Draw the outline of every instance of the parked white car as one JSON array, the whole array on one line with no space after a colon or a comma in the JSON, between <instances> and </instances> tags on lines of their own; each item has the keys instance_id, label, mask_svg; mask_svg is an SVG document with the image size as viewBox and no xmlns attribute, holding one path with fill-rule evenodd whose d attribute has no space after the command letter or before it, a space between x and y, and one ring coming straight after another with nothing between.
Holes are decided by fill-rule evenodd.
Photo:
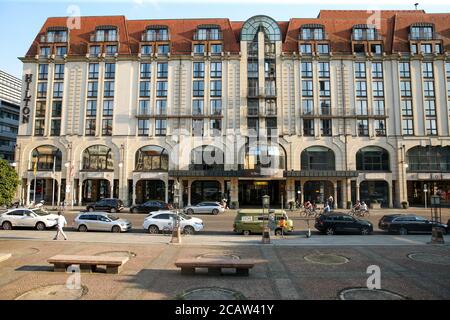
<instances>
[{"instance_id":1,"label":"parked white car","mask_svg":"<svg viewBox=\"0 0 450 320\"><path fill-rule=\"evenodd\" d=\"M176 220L176 213L169 211L158 211L152 213L144 219L143 228L152 234L157 234L164 230L172 230ZM185 234L193 234L200 231L204 229L203 221L198 218L189 216L183 213L179 213L180 221L180 227L181 231Z\"/></svg>"},{"instance_id":2,"label":"parked white car","mask_svg":"<svg viewBox=\"0 0 450 320\"><path fill-rule=\"evenodd\" d=\"M27 227L34 228L41 231L54 227L57 223L58 216L56 214L52 214L40 209L14 208L16 209L11 209L5 212L0 215L0 224L4 230L10 230L14 227Z\"/></svg>"}]
</instances>

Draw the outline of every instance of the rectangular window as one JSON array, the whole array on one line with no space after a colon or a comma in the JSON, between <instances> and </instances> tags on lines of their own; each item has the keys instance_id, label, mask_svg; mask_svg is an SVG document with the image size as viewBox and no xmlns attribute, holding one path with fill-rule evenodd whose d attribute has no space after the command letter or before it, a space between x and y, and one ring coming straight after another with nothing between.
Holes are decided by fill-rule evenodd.
<instances>
[{"instance_id":1,"label":"rectangular window","mask_svg":"<svg viewBox=\"0 0 450 320\"><path fill-rule=\"evenodd\" d=\"M151 78L151 63L141 63L140 74L141 79L147 79Z\"/></svg>"},{"instance_id":2,"label":"rectangular window","mask_svg":"<svg viewBox=\"0 0 450 320\"><path fill-rule=\"evenodd\" d=\"M202 80L197 80L193 81L193 96L196 97L203 97L204 95L204 81Z\"/></svg>"},{"instance_id":3,"label":"rectangular window","mask_svg":"<svg viewBox=\"0 0 450 320\"><path fill-rule=\"evenodd\" d=\"M210 122L210 128L213 136L219 136L221 133L222 127L222 123L221 119L211 119Z\"/></svg>"},{"instance_id":4,"label":"rectangular window","mask_svg":"<svg viewBox=\"0 0 450 320\"><path fill-rule=\"evenodd\" d=\"M320 107L321 115L331 115L331 100L327 99L320 101Z\"/></svg>"},{"instance_id":5,"label":"rectangular window","mask_svg":"<svg viewBox=\"0 0 450 320\"><path fill-rule=\"evenodd\" d=\"M95 100L88 100L87 103L87 109L86 116L90 117L94 117L96 116L97 106L97 101Z\"/></svg>"},{"instance_id":6,"label":"rectangular window","mask_svg":"<svg viewBox=\"0 0 450 320\"><path fill-rule=\"evenodd\" d=\"M252 134L258 134L259 130L259 119L257 118L247 118L247 126L249 131L249 135Z\"/></svg>"},{"instance_id":7,"label":"rectangular window","mask_svg":"<svg viewBox=\"0 0 450 320\"><path fill-rule=\"evenodd\" d=\"M301 74L302 78L312 78L312 63L310 62L302 62L301 67Z\"/></svg>"},{"instance_id":8,"label":"rectangular window","mask_svg":"<svg viewBox=\"0 0 450 320\"><path fill-rule=\"evenodd\" d=\"M425 120L426 126L426 134L429 135L437 135L437 124L436 119L427 119Z\"/></svg>"},{"instance_id":9,"label":"rectangular window","mask_svg":"<svg viewBox=\"0 0 450 320\"><path fill-rule=\"evenodd\" d=\"M303 99L302 104L302 110L304 115L312 115L313 113L314 108L313 99Z\"/></svg>"},{"instance_id":10,"label":"rectangular window","mask_svg":"<svg viewBox=\"0 0 450 320\"><path fill-rule=\"evenodd\" d=\"M402 115L405 116L413 116L412 104L412 100L402 100L401 103Z\"/></svg>"},{"instance_id":11,"label":"rectangular window","mask_svg":"<svg viewBox=\"0 0 450 320\"><path fill-rule=\"evenodd\" d=\"M256 62L249 62L247 66L248 67L247 71L248 73L248 78L258 78L258 63Z\"/></svg>"},{"instance_id":12,"label":"rectangular window","mask_svg":"<svg viewBox=\"0 0 450 320\"><path fill-rule=\"evenodd\" d=\"M319 92L320 96L330 96L330 81L326 80L327 81L319 81L319 87L320 91Z\"/></svg>"},{"instance_id":13,"label":"rectangular window","mask_svg":"<svg viewBox=\"0 0 450 320\"><path fill-rule=\"evenodd\" d=\"M64 79L64 64L55 64L55 68L54 79L56 80L60 80Z\"/></svg>"},{"instance_id":14,"label":"rectangular window","mask_svg":"<svg viewBox=\"0 0 450 320\"><path fill-rule=\"evenodd\" d=\"M413 120L411 119L403 119L402 124L403 128L402 129L403 135L414 135Z\"/></svg>"},{"instance_id":15,"label":"rectangular window","mask_svg":"<svg viewBox=\"0 0 450 320\"><path fill-rule=\"evenodd\" d=\"M312 119L304 119L303 122L303 134L306 136L314 136L314 120Z\"/></svg>"},{"instance_id":16,"label":"rectangular window","mask_svg":"<svg viewBox=\"0 0 450 320\"><path fill-rule=\"evenodd\" d=\"M425 81L423 82L424 88L424 96L427 97L433 97L435 96L434 89L434 82L432 81Z\"/></svg>"},{"instance_id":17,"label":"rectangular window","mask_svg":"<svg viewBox=\"0 0 450 320\"><path fill-rule=\"evenodd\" d=\"M141 81L140 84L140 97L150 97L150 86L151 82L149 81Z\"/></svg>"},{"instance_id":18,"label":"rectangular window","mask_svg":"<svg viewBox=\"0 0 450 320\"><path fill-rule=\"evenodd\" d=\"M51 54L50 47L41 47L40 50L40 56L45 57L49 56Z\"/></svg>"},{"instance_id":19,"label":"rectangular window","mask_svg":"<svg viewBox=\"0 0 450 320\"><path fill-rule=\"evenodd\" d=\"M47 82L40 82L39 84L38 82L37 94L37 98L46 98L47 96Z\"/></svg>"},{"instance_id":20,"label":"rectangular window","mask_svg":"<svg viewBox=\"0 0 450 320\"><path fill-rule=\"evenodd\" d=\"M48 64L39 64L39 68L38 77L39 80L47 80L48 78Z\"/></svg>"},{"instance_id":21,"label":"rectangular window","mask_svg":"<svg viewBox=\"0 0 450 320\"><path fill-rule=\"evenodd\" d=\"M150 115L150 101L148 100L140 100L139 103L139 115Z\"/></svg>"},{"instance_id":22,"label":"rectangular window","mask_svg":"<svg viewBox=\"0 0 450 320\"><path fill-rule=\"evenodd\" d=\"M168 63L166 62L162 63L158 63L157 66L157 77L160 78L168 78Z\"/></svg>"},{"instance_id":23,"label":"rectangular window","mask_svg":"<svg viewBox=\"0 0 450 320\"><path fill-rule=\"evenodd\" d=\"M446 62L446 77L449 78L450 78L450 62Z\"/></svg>"},{"instance_id":24,"label":"rectangular window","mask_svg":"<svg viewBox=\"0 0 450 320\"><path fill-rule=\"evenodd\" d=\"M259 101L255 99L248 100L247 109L247 115L250 116L257 116L259 111Z\"/></svg>"},{"instance_id":25,"label":"rectangular window","mask_svg":"<svg viewBox=\"0 0 450 320\"><path fill-rule=\"evenodd\" d=\"M303 80L302 83L302 96L311 97L313 96L313 81L311 80Z\"/></svg>"},{"instance_id":26,"label":"rectangular window","mask_svg":"<svg viewBox=\"0 0 450 320\"><path fill-rule=\"evenodd\" d=\"M204 62L194 62L193 65L193 77L196 78L203 78L204 76Z\"/></svg>"},{"instance_id":27,"label":"rectangular window","mask_svg":"<svg viewBox=\"0 0 450 320\"><path fill-rule=\"evenodd\" d=\"M168 82L166 81L158 81L157 84L157 91L156 93L157 97L167 97L168 91Z\"/></svg>"},{"instance_id":28,"label":"rectangular window","mask_svg":"<svg viewBox=\"0 0 450 320\"><path fill-rule=\"evenodd\" d=\"M382 45L378 44L371 44L371 52L374 54L378 55L382 54Z\"/></svg>"},{"instance_id":29,"label":"rectangular window","mask_svg":"<svg viewBox=\"0 0 450 320\"><path fill-rule=\"evenodd\" d=\"M385 136L386 134L385 120L383 119L376 119L375 121L374 119L375 130L376 136Z\"/></svg>"},{"instance_id":30,"label":"rectangular window","mask_svg":"<svg viewBox=\"0 0 450 320\"><path fill-rule=\"evenodd\" d=\"M212 99L210 100L211 110L211 115L221 115L222 113L222 100L220 99Z\"/></svg>"},{"instance_id":31,"label":"rectangular window","mask_svg":"<svg viewBox=\"0 0 450 320\"><path fill-rule=\"evenodd\" d=\"M194 99L193 102L193 115L203 115L204 113L204 100Z\"/></svg>"},{"instance_id":32,"label":"rectangular window","mask_svg":"<svg viewBox=\"0 0 450 320\"><path fill-rule=\"evenodd\" d=\"M167 120L165 119L156 119L155 122L155 135L158 136L164 136L166 135L167 127Z\"/></svg>"},{"instance_id":33,"label":"rectangular window","mask_svg":"<svg viewBox=\"0 0 450 320\"><path fill-rule=\"evenodd\" d=\"M149 120L147 119L138 119L138 135L141 136L148 136L149 132Z\"/></svg>"},{"instance_id":34,"label":"rectangular window","mask_svg":"<svg viewBox=\"0 0 450 320\"><path fill-rule=\"evenodd\" d=\"M113 81L105 81L104 84L104 97L114 97L114 88L115 82Z\"/></svg>"},{"instance_id":35,"label":"rectangular window","mask_svg":"<svg viewBox=\"0 0 450 320\"><path fill-rule=\"evenodd\" d=\"M142 45L141 48L141 55L151 55L153 52L153 46L151 45Z\"/></svg>"},{"instance_id":36,"label":"rectangular window","mask_svg":"<svg viewBox=\"0 0 450 320\"><path fill-rule=\"evenodd\" d=\"M100 54L101 52L101 47L97 45L93 45L89 47L89 54L93 56L96 56Z\"/></svg>"},{"instance_id":37,"label":"rectangular window","mask_svg":"<svg viewBox=\"0 0 450 320\"><path fill-rule=\"evenodd\" d=\"M357 100L356 103L356 114L359 115L368 115L368 107L367 100Z\"/></svg>"},{"instance_id":38,"label":"rectangular window","mask_svg":"<svg viewBox=\"0 0 450 320\"><path fill-rule=\"evenodd\" d=\"M45 121L44 119L36 119L35 122L35 128L34 135L37 136L42 136L44 135Z\"/></svg>"},{"instance_id":39,"label":"rectangular window","mask_svg":"<svg viewBox=\"0 0 450 320\"><path fill-rule=\"evenodd\" d=\"M203 136L204 134L204 123L203 119L194 119L192 120L193 126L193 136Z\"/></svg>"},{"instance_id":40,"label":"rectangular window","mask_svg":"<svg viewBox=\"0 0 450 320\"><path fill-rule=\"evenodd\" d=\"M400 83L400 87L401 97L411 97L412 93L411 92L411 82L409 81L401 81Z\"/></svg>"},{"instance_id":41,"label":"rectangular window","mask_svg":"<svg viewBox=\"0 0 450 320\"><path fill-rule=\"evenodd\" d=\"M332 120L330 119L322 119L321 124L321 135L324 136L331 136L332 134Z\"/></svg>"},{"instance_id":42,"label":"rectangular window","mask_svg":"<svg viewBox=\"0 0 450 320\"><path fill-rule=\"evenodd\" d=\"M61 124L61 120L59 119L52 119L51 122L51 136L59 136L60 134Z\"/></svg>"},{"instance_id":43,"label":"rectangular window","mask_svg":"<svg viewBox=\"0 0 450 320\"><path fill-rule=\"evenodd\" d=\"M318 44L317 47L317 52L320 54L329 54L329 45L327 44Z\"/></svg>"},{"instance_id":44,"label":"rectangular window","mask_svg":"<svg viewBox=\"0 0 450 320\"><path fill-rule=\"evenodd\" d=\"M199 54L197 55L204 54L205 50L205 46L202 44L194 44L194 54Z\"/></svg>"},{"instance_id":45,"label":"rectangular window","mask_svg":"<svg viewBox=\"0 0 450 320\"><path fill-rule=\"evenodd\" d=\"M221 78L222 76L222 63L220 62L211 62L210 66L211 68L210 74L211 78Z\"/></svg>"},{"instance_id":46,"label":"rectangular window","mask_svg":"<svg viewBox=\"0 0 450 320\"><path fill-rule=\"evenodd\" d=\"M435 117L436 115L436 109L435 100L425 100L425 115L428 117Z\"/></svg>"},{"instance_id":47,"label":"rectangular window","mask_svg":"<svg viewBox=\"0 0 450 320\"><path fill-rule=\"evenodd\" d=\"M328 62L320 62L318 63L319 77L324 78L329 78L330 76L330 66Z\"/></svg>"},{"instance_id":48,"label":"rectangular window","mask_svg":"<svg viewBox=\"0 0 450 320\"><path fill-rule=\"evenodd\" d=\"M46 107L46 102L44 101L37 101L36 104L35 116L38 117L45 117Z\"/></svg>"},{"instance_id":49,"label":"rectangular window","mask_svg":"<svg viewBox=\"0 0 450 320\"><path fill-rule=\"evenodd\" d=\"M93 136L95 135L96 127L96 120L94 119L87 119L86 122L85 135L88 136Z\"/></svg>"},{"instance_id":50,"label":"rectangular window","mask_svg":"<svg viewBox=\"0 0 450 320\"><path fill-rule=\"evenodd\" d=\"M114 79L115 77L115 63L105 63L105 78L108 79Z\"/></svg>"},{"instance_id":51,"label":"rectangular window","mask_svg":"<svg viewBox=\"0 0 450 320\"><path fill-rule=\"evenodd\" d=\"M426 78L433 78L433 63L431 62L423 62L422 65L422 69L423 77Z\"/></svg>"},{"instance_id":52,"label":"rectangular window","mask_svg":"<svg viewBox=\"0 0 450 320\"><path fill-rule=\"evenodd\" d=\"M167 55L169 52L169 45L158 45L158 54L161 55Z\"/></svg>"},{"instance_id":53,"label":"rectangular window","mask_svg":"<svg viewBox=\"0 0 450 320\"><path fill-rule=\"evenodd\" d=\"M52 108L52 112L51 116L54 117L61 117L62 111L62 101L53 101Z\"/></svg>"},{"instance_id":54,"label":"rectangular window","mask_svg":"<svg viewBox=\"0 0 450 320\"><path fill-rule=\"evenodd\" d=\"M373 96L376 97L382 97L384 96L384 92L383 83L382 81L374 81L373 83L372 81L372 86Z\"/></svg>"},{"instance_id":55,"label":"rectangular window","mask_svg":"<svg viewBox=\"0 0 450 320\"><path fill-rule=\"evenodd\" d=\"M67 47L63 46L57 46L56 49L56 55L60 57L61 57L67 54Z\"/></svg>"},{"instance_id":56,"label":"rectangular window","mask_svg":"<svg viewBox=\"0 0 450 320\"><path fill-rule=\"evenodd\" d=\"M220 80L212 80L210 83L211 87L210 89L210 93L211 97L221 97L222 95L222 81Z\"/></svg>"},{"instance_id":57,"label":"rectangular window","mask_svg":"<svg viewBox=\"0 0 450 320\"><path fill-rule=\"evenodd\" d=\"M355 77L358 78L366 78L366 66L365 62L355 62Z\"/></svg>"},{"instance_id":58,"label":"rectangular window","mask_svg":"<svg viewBox=\"0 0 450 320\"><path fill-rule=\"evenodd\" d=\"M430 54L434 53L432 51L432 45L430 44L421 44L421 53L424 54Z\"/></svg>"},{"instance_id":59,"label":"rectangular window","mask_svg":"<svg viewBox=\"0 0 450 320\"><path fill-rule=\"evenodd\" d=\"M106 55L111 56L115 55L117 52L117 46L115 45L107 45L106 48Z\"/></svg>"},{"instance_id":60,"label":"rectangular window","mask_svg":"<svg viewBox=\"0 0 450 320\"><path fill-rule=\"evenodd\" d=\"M56 82L54 83L53 92L53 97L56 98L62 98L63 96L63 83L61 82Z\"/></svg>"},{"instance_id":61,"label":"rectangular window","mask_svg":"<svg viewBox=\"0 0 450 320\"><path fill-rule=\"evenodd\" d=\"M99 75L99 64L97 63L90 63L89 66L89 76L88 74L89 79L98 79Z\"/></svg>"},{"instance_id":62,"label":"rectangular window","mask_svg":"<svg viewBox=\"0 0 450 320\"><path fill-rule=\"evenodd\" d=\"M96 81L92 81L94 82L88 82L88 97L91 98L96 98L98 93L98 82Z\"/></svg>"},{"instance_id":63,"label":"rectangular window","mask_svg":"<svg viewBox=\"0 0 450 320\"><path fill-rule=\"evenodd\" d=\"M220 44L211 44L211 54L221 54L222 52L222 45Z\"/></svg>"},{"instance_id":64,"label":"rectangular window","mask_svg":"<svg viewBox=\"0 0 450 320\"><path fill-rule=\"evenodd\" d=\"M113 116L113 107L114 101L112 100L104 100L103 105L103 116Z\"/></svg>"},{"instance_id":65,"label":"rectangular window","mask_svg":"<svg viewBox=\"0 0 450 320\"><path fill-rule=\"evenodd\" d=\"M372 63L372 77L375 78L382 78L383 76L383 66L382 62L376 62Z\"/></svg>"},{"instance_id":66,"label":"rectangular window","mask_svg":"<svg viewBox=\"0 0 450 320\"><path fill-rule=\"evenodd\" d=\"M367 95L367 91L366 82L364 81L357 81L356 84L356 96L359 97L366 97Z\"/></svg>"},{"instance_id":67,"label":"rectangular window","mask_svg":"<svg viewBox=\"0 0 450 320\"><path fill-rule=\"evenodd\" d=\"M311 44L306 44L302 43L304 44L300 44L300 48L299 49L300 53L307 55L311 55L312 53L312 48Z\"/></svg>"},{"instance_id":68,"label":"rectangular window","mask_svg":"<svg viewBox=\"0 0 450 320\"><path fill-rule=\"evenodd\" d=\"M399 67L400 77L403 78L410 78L410 66L409 62L401 62L399 63Z\"/></svg>"},{"instance_id":69,"label":"rectangular window","mask_svg":"<svg viewBox=\"0 0 450 320\"><path fill-rule=\"evenodd\" d=\"M167 100L163 99L160 99L156 100L156 114L159 115L166 115L167 113Z\"/></svg>"},{"instance_id":70,"label":"rectangular window","mask_svg":"<svg viewBox=\"0 0 450 320\"><path fill-rule=\"evenodd\" d=\"M103 119L102 122L102 135L105 136L111 136L112 134L112 119Z\"/></svg>"},{"instance_id":71,"label":"rectangular window","mask_svg":"<svg viewBox=\"0 0 450 320\"><path fill-rule=\"evenodd\" d=\"M374 115L385 115L385 105L384 100L374 100L373 103L373 111Z\"/></svg>"},{"instance_id":72,"label":"rectangular window","mask_svg":"<svg viewBox=\"0 0 450 320\"><path fill-rule=\"evenodd\" d=\"M369 135L368 120L366 119L359 119L357 120L358 126L358 135L361 136L367 136Z\"/></svg>"}]
</instances>

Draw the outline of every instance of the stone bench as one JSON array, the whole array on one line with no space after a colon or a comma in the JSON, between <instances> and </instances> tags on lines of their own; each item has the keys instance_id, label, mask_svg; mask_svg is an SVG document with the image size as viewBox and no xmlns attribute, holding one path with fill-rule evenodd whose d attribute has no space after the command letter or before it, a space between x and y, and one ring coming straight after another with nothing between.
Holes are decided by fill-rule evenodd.
<instances>
[{"instance_id":1,"label":"stone bench","mask_svg":"<svg viewBox=\"0 0 450 320\"><path fill-rule=\"evenodd\" d=\"M209 274L218 275L222 275L222 268L231 268L236 269L236 275L247 276L249 275L249 269L254 267L254 260L248 259L180 259L175 262L175 266L181 269L181 274L195 274L195 268L207 268Z\"/></svg>"},{"instance_id":2,"label":"stone bench","mask_svg":"<svg viewBox=\"0 0 450 320\"><path fill-rule=\"evenodd\" d=\"M90 273L96 271L98 265L106 266L106 273L113 274L117 274L121 272L122 266L130 259L127 257L119 257L97 256L68 255L67 255L57 255L52 257L47 260L49 263L54 265L54 272L66 272L67 268L72 265L79 265L81 272L85 272Z\"/></svg>"}]
</instances>

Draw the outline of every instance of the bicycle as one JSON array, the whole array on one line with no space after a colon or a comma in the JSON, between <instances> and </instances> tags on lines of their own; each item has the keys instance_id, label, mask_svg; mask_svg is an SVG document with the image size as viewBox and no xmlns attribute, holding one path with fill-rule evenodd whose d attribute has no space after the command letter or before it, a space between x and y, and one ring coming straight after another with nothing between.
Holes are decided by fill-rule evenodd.
<instances>
[{"instance_id":1,"label":"bicycle","mask_svg":"<svg viewBox=\"0 0 450 320\"><path fill-rule=\"evenodd\" d=\"M318 215L318 211L317 213L316 209L304 209L306 210L302 211L301 216L304 217L316 217Z\"/></svg>"}]
</instances>

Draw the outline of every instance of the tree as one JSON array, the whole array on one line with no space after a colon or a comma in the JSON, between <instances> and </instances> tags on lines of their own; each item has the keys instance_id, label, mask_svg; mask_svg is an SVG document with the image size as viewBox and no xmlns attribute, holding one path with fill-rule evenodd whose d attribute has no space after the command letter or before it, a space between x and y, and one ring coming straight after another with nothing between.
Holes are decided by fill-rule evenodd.
<instances>
[{"instance_id":1,"label":"tree","mask_svg":"<svg viewBox=\"0 0 450 320\"><path fill-rule=\"evenodd\" d=\"M15 170L6 160L0 159L0 206L7 205L11 204L18 186L19 184L19 178L17 173Z\"/></svg>"}]
</instances>

